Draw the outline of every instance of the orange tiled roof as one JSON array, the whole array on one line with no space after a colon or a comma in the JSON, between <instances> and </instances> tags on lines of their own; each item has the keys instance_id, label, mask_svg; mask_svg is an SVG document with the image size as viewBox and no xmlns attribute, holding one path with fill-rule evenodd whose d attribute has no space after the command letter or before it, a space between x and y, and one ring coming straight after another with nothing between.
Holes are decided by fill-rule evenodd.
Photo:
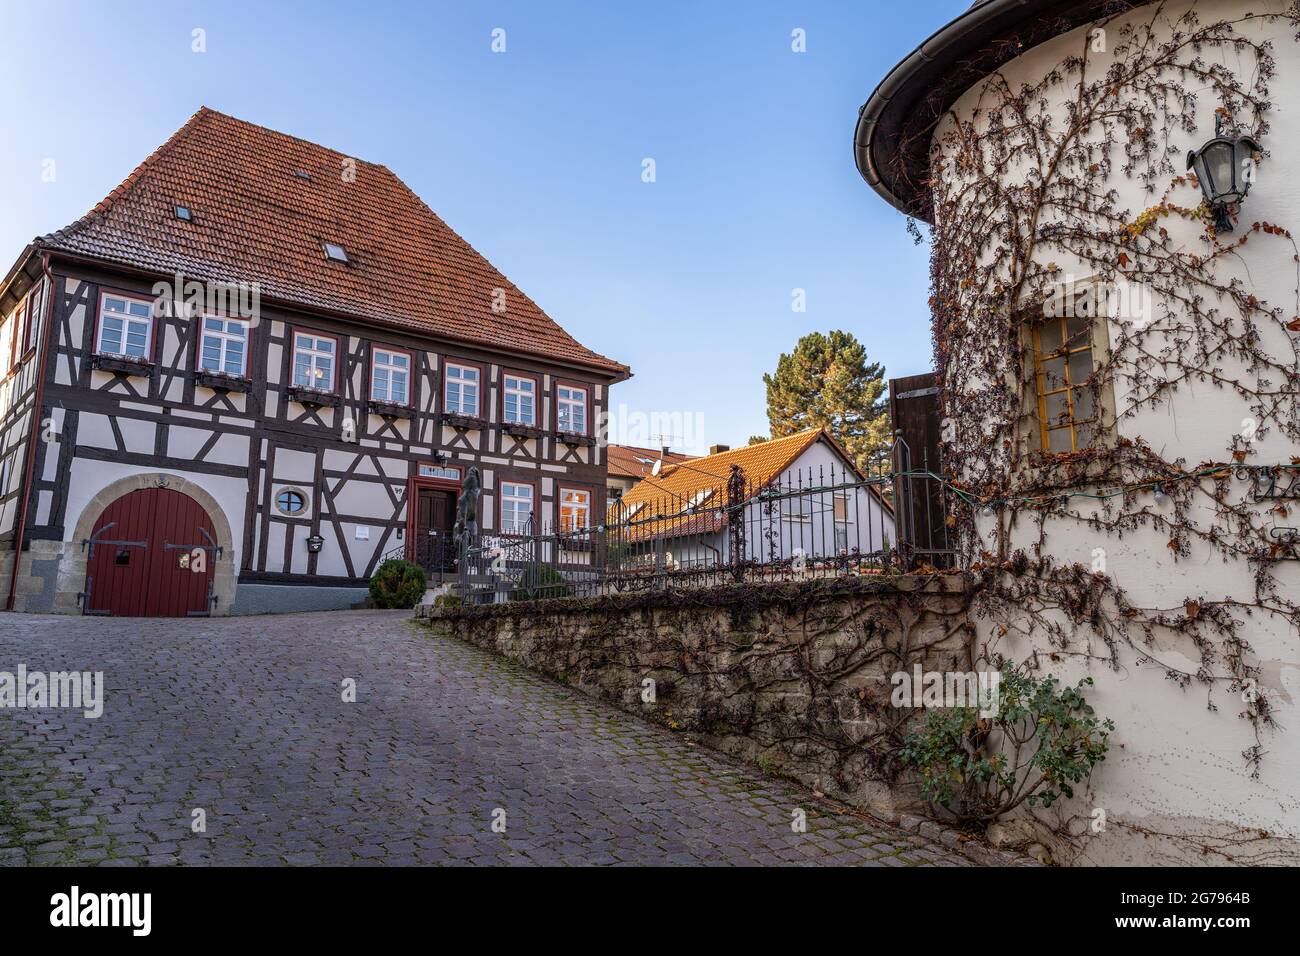
<instances>
[{"instance_id":1,"label":"orange tiled roof","mask_svg":"<svg viewBox=\"0 0 1300 956\"><path fill-rule=\"evenodd\" d=\"M615 476L635 478L642 478L649 474L654 461L660 457L662 450L643 447L609 444L607 450L608 473ZM669 452L665 458L665 465L692 460L693 456Z\"/></svg>"},{"instance_id":2,"label":"orange tiled roof","mask_svg":"<svg viewBox=\"0 0 1300 956\"><path fill-rule=\"evenodd\" d=\"M84 218L37 241L42 247L167 275L180 271L188 279L259 283L262 298L311 310L316 309L516 353L527 353L626 377L628 367L583 347L434 213L391 170L203 107ZM342 245L351 264L328 261L322 249L325 241ZM505 290L505 313L491 311L495 289ZM177 204L192 210L193 223L174 218ZM354 162L355 180L346 182L343 173Z\"/></svg>"},{"instance_id":3,"label":"orange tiled roof","mask_svg":"<svg viewBox=\"0 0 1300 956\"><path fill-rule=\"evenodd\" d=\"M748 491L756 493L777 477L812 444L824 436L831 438L824 430L815 428L788 436L671 465L666 463L659 476L646 478L631 488L610 511L609 521L636 521L631 537L648 537L708 533L720 530L723 520L720 508L725 504L726 486L733 465L739 465L744 474Z\"/></svg>"}]
</instances>

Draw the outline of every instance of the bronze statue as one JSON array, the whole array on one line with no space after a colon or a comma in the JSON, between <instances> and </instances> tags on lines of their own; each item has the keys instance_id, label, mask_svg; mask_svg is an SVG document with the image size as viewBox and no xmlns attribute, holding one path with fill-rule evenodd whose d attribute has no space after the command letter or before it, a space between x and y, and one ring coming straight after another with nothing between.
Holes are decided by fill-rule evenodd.
<instances>
[{"instance_id":1,"label":"bronze statue","mask_svg":"<svg viewBox=\"0 0 1300 956\"><path fill-rule=\"evenodd\" d=\"M481 476L477 466L470 466L457 501L457 509L453 532L459 557L463 560L467 550L478 533L477 517L478 503L481 492Z\"/></svg>"}]
</instances>

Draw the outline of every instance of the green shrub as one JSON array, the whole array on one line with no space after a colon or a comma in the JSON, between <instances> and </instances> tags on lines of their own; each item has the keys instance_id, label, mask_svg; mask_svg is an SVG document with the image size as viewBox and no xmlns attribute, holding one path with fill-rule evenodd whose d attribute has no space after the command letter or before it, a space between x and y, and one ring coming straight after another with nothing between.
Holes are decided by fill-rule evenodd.
<instances>
[{"instance_id":1,"label":"green shrub","mask_svg":"<svg viewBox=\"0 0 1300 956\"><path fill-rule=\"evenodd\" d=\"M520 579L518 592L520 599L527 600L566 597L571 595L571 590L564 578L556 569L547 565L533 565L525 569Z\"/></svg>"},{"instance_id":2,"label":"green shrub","mask_svg":"<svg viewBox=\"0 0 1300 956\"><path fill-rule=\"evenodd\" d=\"M383 562L376 570L369 583L370 594L376 606L381 608L412 609L425 593L427 584L424 571L415 564L399 559L390 559Z\"/></svg>"},{"instance_id":3,"label":"green shrub","mask_svg":"<svg viewBox=\"0 0 1300 956\"><path fill-rule=\"evenodd\" d=\"M1061 687L1056 677L1034 678L1006 665L1001 672L996 717L982 718L976 708L939 708L928 710L920 729L906 737L899 753L902 763L919 773L923 797L949 811L963 824L989 823L1019 805L1051 807L1058 799L1074 797L1074 785L1089 778L1094 765L1104 760L1114 722L1097 718L1082 691L1094 681L1086 677L1073 687Z\"/></svg>"}]
</instances>

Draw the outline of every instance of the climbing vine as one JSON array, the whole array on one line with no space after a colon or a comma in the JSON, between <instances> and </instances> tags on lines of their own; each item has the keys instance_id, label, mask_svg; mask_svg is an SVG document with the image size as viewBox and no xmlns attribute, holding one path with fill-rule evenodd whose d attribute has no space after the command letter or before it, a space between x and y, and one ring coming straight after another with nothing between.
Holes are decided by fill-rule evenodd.
<instances>
[{"instance_id":1,"label":"climbing vine","mask_svg":"<svg viewBox=\"0 0 1300 956\"><path fill-rule=\"evenodd\" d=\"M972 610L992 628L987 657L1000 666L1008 636L1032 637L1036 657L1081 656L1118 670L1127 665L1158 667L1178 687L1203 686L1211 710L1219 688L1237 693L1253 738L1242 757L1257 777L1273 717L1249 636L1252 623L1268 619L1300 634L1300 607L1278 582L1281 562L1297 558L1295 540L1276 532L1299 503L1260 496L1261 482L1294 481L1300 459L1265 460L1256 448L1300 445L1300 250L1286 225L1251 220L1234 207L1235 230L1218 233L1194 175L1183 171L1186 146L1203 142L1215 116L1265 147L1255 159L1265 177L1276 44L1300 40L1300 6L1205 22L1192 10L1158 2L1095 22L1059 64L1024 85L995 72L970 93L973 108L950 114L930 140L932 205L931 309L944 432L945 467L962 503L949 521L980 586ZM1077 303L1078 336L1091 345L1093 367L1074 400L1095 411L1096 429L1070 451L1045 452L1038 391L1042 354L1034 355L1034 324ZM1216 556L1227 565L1251 568L1247 594L1191 594L1157 607L1131 596L1107 570L1105 543L1126 538L1161 548L1176 562ZM1179 395L1226 393L1243 409L1239 428L1223 436L1223 455L1193 463L1136 437ZM1296 277L1294 297L1272 304L1258 297L1248 273L1266 261ZM1091 542L1076 561L1060 551L1062 540ZM1146 200L1133 208L1134 184Z\"/></svg>"}]
</instances>

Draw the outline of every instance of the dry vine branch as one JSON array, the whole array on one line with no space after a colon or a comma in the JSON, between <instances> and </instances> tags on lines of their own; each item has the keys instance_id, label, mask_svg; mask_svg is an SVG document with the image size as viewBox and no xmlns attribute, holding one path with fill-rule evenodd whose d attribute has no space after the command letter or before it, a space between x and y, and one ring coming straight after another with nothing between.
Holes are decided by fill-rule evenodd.
<instances>
[{"instance_id":1,"label":"dry vine branch","mask_svg":"<svg viewBox=\"0 0 1300 956\"><path fill-rule=\"evenodd\" d=\"M1179 141L1195 133L1206 102L1265 143L1276 62L1272 43L1246 27L1281 26L1300 40L1300 7L1204 23L1193 9L1180 14L1162 2L1099 21L1117 39L1107 66L1097 65L1084 29L1080 48L1034 82L1018 85L998 71L976 88L974 105L964 117L952 112L930 141L933 226L930 300L941 402L950 428L944 443L945 470L972 497L997 503L991 533L981 534L973 508L958 513L954 530L983 587L974 607L996 638L1019 631L1055 655L1080 654L1118 669L1126 648L1138 666L1160 667L1176 685L1204 684L1210 709L1212 688L1253 689L1260 673L1242 629L1254 614L1282 620L1300 634L1300 605L1281 591L1274 571L1285 556L1269 536L1270 513L1231 472L1252 453L1243 434L1225 436L1225 459L1217 463L1168 460L1139 439L1113 438L1072 454L1045 454L1023 438L1029 420L1026 321L1067 277L1056 259L1111 287L1126 283L1149 294L1150 315L1114 319L1110 347L1086 384L1098 409L1105 389L1115 396L1112 425L1132 421L1190 387L1224 390L1239 399L1257 437L1277 433L1300 445L1300 253L1289 229L1268 222L1244 223L1235 234L1216 236L1193 176L1178 173ZM1192 594L1172 608L1140 607L1108 576L1080 563L1062 563L1047 552L1048 529L1072 525L1115 539L1139 533L1164 537L1175 561L1205 551L1252 568L1253 594L1230 598ZM1295 298L1284 306L1261 301L1241 277L1244 247L1270 241L1297 265ZM1268 697L1261 691L1245 700L1240 714L1251 723L1255 742L1242 753L1253 776L1259 775L1262 731L1273 723ZM1137 491L1079 506L1079 493L1102 487L1132 488L1165 480L1169 503L1156 509ZM1113 182L1135 181L1151 199L1145 209L1126 209ZM1161 658L1164 635L1190 643L1193 668ZM1013 543L1023 520L1037 527L1036 539L1023 549ZM1209 474L1183 481L1189 469ZM1198 238L1187 242L1188 222Z\"/></svg>"}]
</instances>

